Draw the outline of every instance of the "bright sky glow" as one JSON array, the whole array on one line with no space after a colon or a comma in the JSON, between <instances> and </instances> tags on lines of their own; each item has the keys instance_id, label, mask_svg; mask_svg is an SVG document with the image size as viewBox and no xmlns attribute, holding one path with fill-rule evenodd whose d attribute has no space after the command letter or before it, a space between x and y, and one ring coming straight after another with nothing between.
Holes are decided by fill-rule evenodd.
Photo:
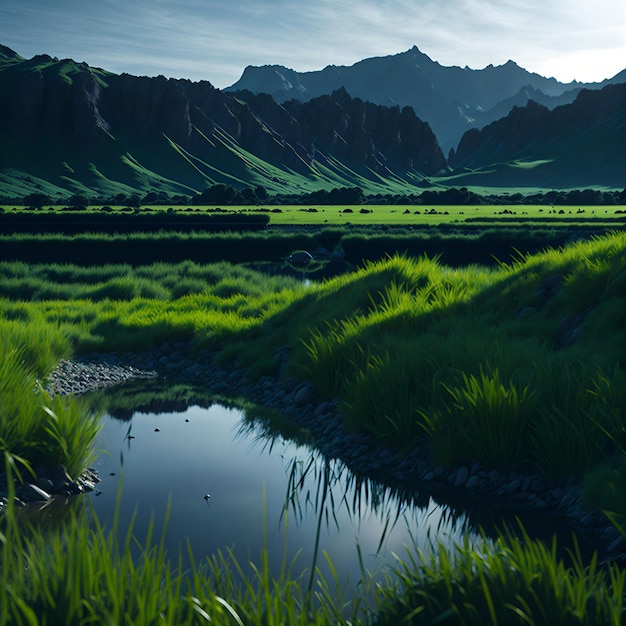
<instances>
[{"instance_id":1,"label":"bright sky glow","mask_svg":"<svg viewBox=\"0 0 626 626\"><path fill-rule=\"evenodd\" d=\"M280 64L299 71L319 70L329 64L350 65L365 58L400 53L415 45L438 63L480 69L489 64L500 65L511 59L526 69L562 81L596 82L609 78L626 68L626 2L620 0L426 0L215 0L2 0L0 7L0 42L27 58L44 53L61 58L70 58L115 72L207 80L218 87L227 87L239 79L246 65Z\"/></svg>"}]
</instances>

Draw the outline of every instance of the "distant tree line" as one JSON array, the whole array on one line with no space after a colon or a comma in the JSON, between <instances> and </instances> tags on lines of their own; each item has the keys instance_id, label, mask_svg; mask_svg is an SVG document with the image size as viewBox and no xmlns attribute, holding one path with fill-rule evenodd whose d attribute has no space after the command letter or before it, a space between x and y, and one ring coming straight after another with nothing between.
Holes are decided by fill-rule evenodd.
<instances>
[{"instance_id":1,"label":"distant tree line","mask_svg":"<svg viewBox=\"0 0 626 626\"><path fill-rule=\"evenodd\" d=\"M422 191L411 194L366 194L360 187L343 187L327 190L321 189L306 193L272 195L262 186L237 188L224 184L215 184L192 196L152 191L142 195L137 193L129 195L121 194L110 197L93 197L82 194L75 194L61 201L70 209L81 210L90 205L119 205L135 208L152 205L221 205L226 206L270 204L278 206L285 205L349 205L372 204L425 205L520 205L524 204L547 205L626 205L626 188L621 191L605 191L593 189L578 189L566 191L556 190L528 194L504 192L500 194L479 194L465 187ZM44 193L31 193L21 198L2 201L40 209L52 204L59 204L59 200Z\"/></svg>"}]
</instances>

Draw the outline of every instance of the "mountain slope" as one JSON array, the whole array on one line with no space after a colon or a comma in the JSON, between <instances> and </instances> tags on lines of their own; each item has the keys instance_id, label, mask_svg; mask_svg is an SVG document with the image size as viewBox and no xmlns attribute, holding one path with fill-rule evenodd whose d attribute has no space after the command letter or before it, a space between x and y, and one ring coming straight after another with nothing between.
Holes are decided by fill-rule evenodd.
<instances>
[{"instance_id":1,"label":"mountain slope","mask_svg":"<svg viewBox=\"0 0 626 626\"><path fill-rule=\"evenodd\" d=\"M511 104L512 112L481 129L467 131L447 162L430 127L410 107L386 106L351 97L345 88L304 101L290 99L278 104L271 96L244 91L224 93L206 82L118 75L66 59L61 61L42 54L27 61L5 46L0 50L0 196L14 197L40 191L61 197L77 192L110 195L150 191L193 194L220 182L237 188L263 186L272 193L298 193L337 187L360 187L367 193L405 193L433 185L440 187L461 186L536 188L577 188L588 186L626 187L626 106L623 83L594 90L578 89L575 101L566 105L570 93L548 96L537 88L524 87L486 112L497 117ZM488 72L481 77L486 92L494 79Z\"/></svg>"},{"instance_id":2,"label":"mountain slope","mask_svg":"<svg viewBox=\"0 0 626 626\"><path fill-rule=\"evenodd\" d=\"M420 172L427 175L442 173L446 167L446 161L429 126L420 120L410 108L386 107L354 99L342 88L327 96L322 96L304 103L296 100L287 101L280 107L266 96L243 92L236 93L256 113L287 141L304 149L303 158L325 165L329 164L325 154L354 164L361 169L365 167L382 176L395 172Z\"/></svg>"},{"instance_id":3,"label":"mountain slope","mask_svg":"<svg viewBox=\"0 0 626 626\"><path fill-rule=\"evenodd\" d=\"M26 61L5 47L0 50L0 184L4 189L25 190L38 185L57 194L66 191L128 192L140 189L160 189L172 192L195 192L218 182L235 186L262 185L273 191L293 191L347 185L381 190L395 184L404 189L447 166L433 133L411 110L390 109L354 100L344 91L301 106L292 102L288 107L250 94L225 94L207 82L117 75L69 60L58 60L42 55Z\"/></svg>"},{"instance_id":4,"label":"mountain slope","mask_svg":"<svg viewBox=\"0 0 626 626\"><path fill-rule=\"evenodd\" d=\"M504 101L517 96L516 104L524 105L528 98L521 100L525 89L533 92L533 98L548 105L551 98L564 97L566 101L554 102L554 106L572 101L581 87L596 88L612 82L624 82L624 76L597 84L563 83L527 71L510 61L501 66L490 65L480 70L441 65L414 47L408 51L395 55L366 59L351 66L329 66L319 71L301 73L278 65L258 67L250 66L245 69L240 79L225 91L247 90L257 93L268 93L281 103L292 98L306 100L344 88L354 97L384 105L412 106L418 117L430 124L444 150L457 145L462 134L472 126L480 127L508 113L510 107L503 111L497 106Z\"/></svg>"},{"instance_id":5,"label":"mountain slope","mask_svg":"<svg viewBox=\"0 0 626 626\"><path fill-rule=\"evenodd\" d=\"M603 185L619 187L626 185L626 84L607 85L599 90L582 90L572 104L557 107L553 110L531 101L524 107L514 107L508 116L481 129L471 129L464 134L456 151L451 153L449 162L459 180L466 184L487 184L493 180L503 185L512 184L532 177L539 184L555 186L574 186Z\"/></svg>"}]
</instances>

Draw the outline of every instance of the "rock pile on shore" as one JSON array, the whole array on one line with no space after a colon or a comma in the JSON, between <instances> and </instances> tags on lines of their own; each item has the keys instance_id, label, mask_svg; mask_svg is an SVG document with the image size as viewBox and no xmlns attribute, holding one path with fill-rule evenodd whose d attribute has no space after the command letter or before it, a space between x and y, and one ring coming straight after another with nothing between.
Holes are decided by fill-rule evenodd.
<instances>
[{"instance_id":1,"label":"rock pile on shore","mask_svg":"<svg viewBox=\"0 0 626 626\"><path fill-rule=\"evenodd\" d=\"M47 390L52 393L64 395L85 393L134 379L143 379L157 376L158 374L155 370L145 371L131 365L125 365L118 357L110 356L108 358L95 360L89 357L79 360L61 360L51 375L47 385Z\"/></svg>"},{"instance_id":2,"label":"rock pile on shore","mask_svg":"<svg viewBox=\"0 0 626 626\"><path fill-rule=\"evenodd\" d=\"M15 490L15 501L18 506L22 506L26 504L39 505L45 505L55 497L68 497L92 491L100 479L95 471L87 468L78 478L72 478L62 465L54 467L37 466L34 470L36 478L32 476L24 469L20 472L25 480L24 484L17 484ZM7 476L4 472L0 474L0 512L8 502Z\"/></svg>"},{"instance_id":3,"label":"rock pile on shore","mask_svg":"<svg viewBox=\"0 0 626 626\"><path fill-rule=\"evenodd\" d=\"M572 528L592 539L604 557L609 557L622 553L626 547L621 536L603 514L585 509L582 502L580 483L572 479L558 484L549 482L539 475L487 471L477 463L469 467L462 466L451 471L440 467L433 467L426 450L418 448L401 455L399 450L383 446L370 434L349 432L345 427L337 409L337 401L320 401L313 383L284 377L282 370L275 376L265 376L253 382L247 380L245 370L221 366L216 363L216 353L204 350L193 354L186 342L173 342L148 353L129 353L121 355L93 354L69 361L62 361L48 382L48 392L55 394L82 393L131 380L158 376L170 382L180 381L201 385L217 395L246 397L261 405L279 410L285 418L310 432L319 452L328 458L340 459L353 473L374 479L399 490L443 494L460 494L476 501L497 504L515 512L546 513L546 520L557 519L567 522ZM78 487L78 492L93 485L96 476L89 474ZM276 354L284 365L289 350L286 346Z\"/></svg>"}]
</instances>

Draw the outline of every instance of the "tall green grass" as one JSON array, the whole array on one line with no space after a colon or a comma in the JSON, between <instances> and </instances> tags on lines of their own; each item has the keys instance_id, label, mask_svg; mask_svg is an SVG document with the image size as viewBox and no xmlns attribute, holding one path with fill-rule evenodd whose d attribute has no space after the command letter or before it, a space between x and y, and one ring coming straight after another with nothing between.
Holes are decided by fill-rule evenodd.
<instances>
[{"instance_id":1,"label":"tall green grass","mask_svg":"<svg viewBox=\"0 0 626 626\"><path fill-rule=\"evenodd\" d=\"M556 539L549 545L530 539L525 533L522 540L507 532L496 540L492 548L474 551L467 543L450 548L439 542L431 554L409 552L405 562L401 561L395 569L398 581L388 587L383 586L378 600L378 613L373 621L376 626L403 624L486 625L541 625L566 624L570 625L622 624L624 619L624 593L626 589L626 572L617 566L601 567L595 557L586 565L579 551L575 550L570 554L571 564L566 565L563 559L557 557Z\"/></svg>"},{"instance_id":2,"label":"tall green grass","mask_svg":"<svg viewBox=\"0 0 626 626\"><path fill-rule=\"evenodd\" d=\"M481 369L478 375L462 373L461 385L453 388L443 384L447 397L441 409L430 416L423 413L424 425L432 439L432 447L437 460L447 465L462 463L466 464L478 461L482 466L510 470L519 468L525 460L528 452L528 424L537 399L527 386L520 389L512 381L502 382L497 368L492 371Z\"/></svg>"},{"instance_id":3,"label":"tall green grass","mask_svg":"<svg viewBox=\"0 0 626 626\"><path fill-rule=\"evenodd\" d=\"M467 625L498 624L623 624L626 572L614 565L600 567L595 554L587 564L575 548L566 562L557 555L556 538L549 546L522 533L504 533L478 550L467 541L447 547L441 541L425 552L409 545L392 568L375 574L364 571L359 588L346 595L334 572L331 556L324 554L332 576L327 581L317 570L316 583L309 594L307 568L299 569L297 560L284 560L279 574L270 572L267 548L263 548L257 560L239 563L229 550L219 552L198 563L190 553L190 566L183 571L181 555L167 555L164 546L167 518L161 536L155 535L155 523L150 524L144 538L135 536L133 521L122 534L116 520L108 531L83 508L70 514L63 525L37 531L17 519L13 505L9 505L0 526L0 625L151 624L173 625L210 623L235 626L310 625L462 624ZM5 453L5 470L12 473L12 458Z\"/></svg>"},{"instance_id":4,"label":"tall green grass","mask_svg":"<svg viewBox=\"0 0 626 626\"><path fill-rule=\"evenodd\" d=\"M49 528L32 528L25 519L18 518L12 500L0 520L0 625L145 624L181 625L210 623L236 626L264 624L269 625L315 625L359 623L365 613L363 600L358 597L348 600L334 593L341 588L335 574L334 581L327 581L317 572L318 586L310 597L302 581L307 569L296 570L296 559L290 563L285 561L277 577L270 572L268 549L263 547L258 562L239 563L230 550L219 551L199 564L189 552L190 566L183 570L181 553L172 560L164 548L167 519L161 524L161 536L156 536L154 523L150 523L145 537L136 537L133 519L124 532L120 532L118 517L106 531L85 507L72 509L62 525ZM4 453L5 469L9 475L14 472L14 458Z\"/></svg>"},{"instance_id":5,"label":"tall green grass","mask_svg":"<svg viewBox=\"0 0 626 626\"><path fill-rule=\"evenodd\" d=\"M0 451L18 458L32 469L41 466L51 468L62 464L71 476L76 477L82 472L93 456L93 444L99 428L98 419L84 402L75 398L51 397L43 390L32 368L28 366L21 348L4 343L0 368Z\"/></svg>"},{"instance_id":6,"label":"tall green grass","mask_svg":"<svg viewBox=\"0 0 626 626\"><path fill-rule=\"evenodd\" d=\"M330 281L316 292L315 311L327 310L331 313L313 324L295 359L326 397L340 396L346 421L354 428L364 429L404 449L417 444L429 445L436 460L450 466L479 461L485 468L539 470L551 477L584 473L620 450L615 441L622 442L626 408L619 390L624 389L624 355L626 351L626 235L616 234L525 257L495 269L472 267L454 271L434 261L398 257L368 265L360 274ZM346 298L341 311L336 308L335 293L351 294L356 285L370 300Z\"/></svg>"},{"instance_id":7,"label":"tall green grass","mask_svg":"<svg viewBox=\"0 0 626 626\"><path fill-rule=\"evenodd\" d=\"M296 281L275 277L262 277L254 272L224 264L205 266L187 262L175 265L161 263L137 268L125 264L98 268L64 265L28 266L22 263L1 264L4 280L14 281L21 291L16 297L4 293L0 301L0 390L2 397L0 408L0 448L34 465L64 465L73 476L81 472L90 459L90 448L97 430L96 421L85 400L48 396L43 390L44 381L60 359L76 353L98 350L120 351L151 349L178 339L194 341L196 348L223 344L242 331L259 327L266 316L293 301L302 288ZM35 291L43 285L52 298L41 301L29 299L29 283Z\"/></svg>"},{"instance_id":8,"label":"tall green grass","mask_svg":"<svg viewBox=\"0 0 626 626\"><path fill-rule=\"evenodd\" d=\"M68 340L64 351L85 352L104 349L115 351L151 349L166 341L194 339L198 347L220 340L224 341L241 331L261 323L266 316L292 302L304 288L297 280L278 276L263 276L253 271L223 263L204 266L191 262L176 264L159 263L135 268L125 264L104 266L100 268L53 264L33 267L20 263L0 264L0 283L9 287L0 299L0 313L5 321L12 320L27 335L35 334L37 327L46 328L58 325L62 331L47 339L24 336L25 349L46 352L45 346L62 335Z\"/></svg>"},{"instance_id":9,"label":"tall green grass","mask_svg":"<svg viewBox=\"0 0 626 626\"><path fill-rule=\"evenodd\" d=\"M212 292L221 297L231 294L259 295L264 292L270 292L293 285L295 281L279 276L267 276L260 280L258 274L244 268L224 263L216 263L205 265L187 261L176 263L157 262L136 267L125 263L90 266L56 263L33 265L17 261L0 263L0 294L12 300L36 301L53 300L130 300L134 298L169 300L196 293Z\"/></svg>"}]
</instances>

